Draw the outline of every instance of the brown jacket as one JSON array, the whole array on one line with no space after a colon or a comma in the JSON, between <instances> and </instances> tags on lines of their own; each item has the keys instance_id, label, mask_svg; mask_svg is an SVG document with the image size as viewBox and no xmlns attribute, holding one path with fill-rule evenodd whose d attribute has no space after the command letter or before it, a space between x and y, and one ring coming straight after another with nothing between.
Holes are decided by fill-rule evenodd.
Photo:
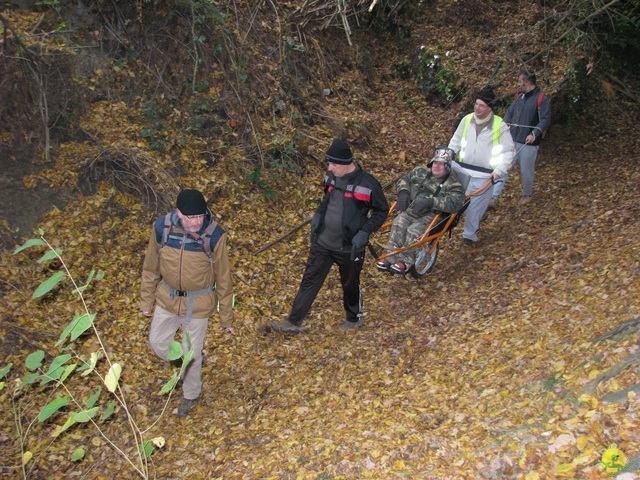
<instances>
[{"instance_id":1,"label":"brown jacket","mask_svg":"<svg viewBox=\"0 0 640 480\"><path fill-rule=\"evenodd\" d=\"M189 251L179 239L186 239L190 236L182 229L176 215L172 215L173 224L170 239L163 247L158 232L158 225L162 226L165 217L157 219L149 240L143 265L140 304L140 311L152 311L155 304L168 311L177 315L186 315L188 297L175 296L172 300L168 286L176 290L189 291L203 290L215 285L215 290L194 297L192 318L208 318L216 311L219 301L219 310L221 327L226 328L231 327L233 322L233 300L232 281L227 248L228 235L220 228L216 240L210 259L203 250ZM202 234L206 228L206 224L201 229Z\"/></svg>"}]
</instances>

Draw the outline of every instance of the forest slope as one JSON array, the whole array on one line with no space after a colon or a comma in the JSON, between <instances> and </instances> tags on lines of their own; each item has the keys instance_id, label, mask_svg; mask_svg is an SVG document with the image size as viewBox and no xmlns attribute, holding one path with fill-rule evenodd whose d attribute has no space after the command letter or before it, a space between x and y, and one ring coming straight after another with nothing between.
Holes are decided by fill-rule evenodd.
<instances>
[{"instance_id":1,"label":"forest slope","mask_svg":"<svg viewBox=\"0 0 640 480\"><path fill-rule=\"evenodd\" d=\"M470 109L472 94L442 106L425 101L412 81L397 75L399 61L409 50L383 36L371 38L364 29L354 32L352 48L347 48L341 31L323 51L334 63L325 84L331 93L317 102L310 124L293 128L306 161L297 172L274 168L256 171L240 146L210 143L223 140L191 136L170 156L151 151L140 137L144 115L136 101L95 100L79 121L85 140L62 143L55 166L25 180L29 186L44 182L67 188L87 176L86 159L103 159L108 151L152 166L159 195L183 185L201 188L211 200L212 209L229 234L236 292L236 337L226 336L212 321L207 339L203 399L184 420L170 413L179 400L173 396L166 412L145 436L166 438L166 445L150 456L151 476L158 478L342 478L491 479L606 478L599 461L612 443L639 464L638 373L638 300L640 296L639 145L629 138L639 106L622 96L606 97L597 82L590 82L582 115L568 124L555 123L541 150L534 202L519 206L519 179L513 174L499 209L484 222L479 244L462 251L459 230L444 241L435 270L421 281L378 274L369 255L363 272L364 328L344 334L336 330L343 317L338 272L332 272L314 305L305 334L288 338L262 329L263 324L286 316L305 264L309 232L303 228L257 255L256 251L309 218L321 195L322 153L333 137L343 135L353 144L356 159L385 183L427 159L436 143L446 143L460 115ZM172 370L152 357L145 342L149 323L137 311L140 265L154 213L143 200L111 185L105 177L91 194L75 195L64 210L51 210L39 225L48 241L64 250L63 258L76 278L85 279L93 267L106 273L84 293L109 355L124 366L122 378L132 415L140 425L150 426L161 413L166 396L158 393ZM1 394L3 408L0 463L3 476L21 477L21 445L14 434L16 421L28 426L55 392L49 387L34 387L28 395L10 395L28 352L39 348L58 355L54 342L81 304L65 286L34 302L30 293L60 265L36 262L42 252L3 253L0 259L2 348L7 361L15 365ZM51 426L65 423L62 410L46 422L33 421L22 448L35 454L26 464L31 478L137 478L134 472L89 424L80 424L51 443ZM470 88L484 85L499 59L505 64L495 81L498 92L510 100L519 66L506 42L485 58L492 40L488 32L473 36L438 16L412 35L431 46L446 38L458 59L456 66ZM102 429L128 453L136 449L119 411ZM67 383L84 398L94 392L98 382L73 375ZM75 349L87 355L97 347L94 339L82 336ZM550 69L546 82L550 89L562 81L565 71ZM69 455L80 445L88 451L82 462L70 462ZM257 130L279 121L262 117L254 119ZM616 376L611 368L627 364ZM508 1L495 8L513 9Z\"/></svg>"}]
</instances>

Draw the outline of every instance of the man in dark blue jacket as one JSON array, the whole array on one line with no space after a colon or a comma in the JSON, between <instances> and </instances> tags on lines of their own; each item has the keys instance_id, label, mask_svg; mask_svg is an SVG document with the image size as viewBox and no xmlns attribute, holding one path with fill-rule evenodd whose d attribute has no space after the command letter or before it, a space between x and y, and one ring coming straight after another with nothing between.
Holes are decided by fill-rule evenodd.
<instances>
[{"instance_id":1,"label":"man in dark blue jacket","mask_svg":"<svg viewBox=\"0 0 640 480\"><path fill-rule=\"evenodd\" d=\"M515 146L515 154L514 159L519 163L523 190L520 203L526 203L530 201L533 193L534 171L540 142L544 133L550 125L551 117L551 105L550 100L537 85L535 75L524 71L519 73L518 86L520 92L508 109L503 119L509 127ZM488 207L493 208L497 207L498 199L509 175L505 174L501 177L503 181L495 185L492 199Z\"/></svg>"},{"instance_id":2,"label":"man in dark blue jacket","mask_svg":"<svg viewBox=\"0 0 640 480\"><path fill-rule=\"evenodd\" d=\"M360 289L360 273L364 263L365 249L369 236L380 228L388 214L389 206L379 182L354 162L350 147L345 141L337 139L333 142L325 155L325 159L328 163L328 170L325 176L325 194L311 221L311 246L304 274L290 313L286 319L269 324L273 330L285 333L298 333L304 330L302 323L309 312L313 303L333 264L338 264L343 293L343 303L346 313L346 319L339 329L343 331L362 326L362 295Z\"/></svg>"}]
</instances>

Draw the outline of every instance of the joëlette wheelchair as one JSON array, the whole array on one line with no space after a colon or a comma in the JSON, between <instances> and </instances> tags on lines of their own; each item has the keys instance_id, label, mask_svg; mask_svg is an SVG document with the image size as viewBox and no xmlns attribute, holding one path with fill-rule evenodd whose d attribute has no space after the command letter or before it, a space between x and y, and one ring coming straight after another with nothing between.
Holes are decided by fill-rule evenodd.
<instances>
[{"instance_id":1,"label":"jo\u00eblette wheelchair","mask_svg":"<svg viewBox=\"0 0 640 480\"><path fill-rule=\"evenodd\" d=\"M472 197L479 195L485 191L492 183L492 179L488 179L486 183L477 190L466 196L462 207L456 213L437 213L432 220L421 237L415 242L394 250L387 251L379 256L371 244L369 246L371 252L378 262L387 258L416 247L420 248L414 264L410 267L409 272L414 278L420 278L430 272L433 268L437 260L439 248L439 244L444 235L448 232L450 237L453 228L458 224L459 220L469 205ZM384 235L389 233L394 218L398 213L396 210L396 201L391 205L387 219L376 233L378 235Z\"/></svg>"}]
</instances>

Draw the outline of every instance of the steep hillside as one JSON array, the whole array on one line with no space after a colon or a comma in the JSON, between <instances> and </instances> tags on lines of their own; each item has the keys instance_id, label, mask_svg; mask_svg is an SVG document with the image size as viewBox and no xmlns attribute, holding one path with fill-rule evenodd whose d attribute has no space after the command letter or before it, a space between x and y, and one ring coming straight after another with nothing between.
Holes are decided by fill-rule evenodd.
<instances>
[{"instance_id":1,"label":"steep hillside","mask_svg":"<svg viewBox=\"0 0 640 480\"><path fill-rule=\"evenodd\" d=\"M101 387L100 416L108 402L107 388L98 377L72 373L61 388L36 384L13 390L26 375L25 358L35 349L47 352L45 363L69 351L86 358L100 347L94 335L84 334L65 352L55 345L60 333L83 306L67 281L39 300L30 300L33 290L62 267L60 262L39 261L44 249L0 252L1 349L12 371L3 370L0 467L7 478L137 478L136 467L154 478L489 479L606 478L606 453L614 443L636 467L640 463L638 429L638 313L640 262L638 197L640 145L629 135L639 112L637 75L600 63L594 72L570 45L555 44L538 25L550 12L534 1L527 9L515 2L418 2L409 10L378 12L348 17L352 30L349 37L327 3L310 1L302 8L292 2L176 3L172 9L144 3L75 10L67 21L80 23L69 41L102 47L78 61L59 45L60 58L75 64L73 81L62 82L75 110L54 102L70 123L50 129L51 157L38 160L45 170L24 179L28 188L46 184L67 192L68 206L48 212L38 225L81 286L95 268L105 275L83 292L110 361L123 365L121 383L127 407L144 440L162 437L166 443L142 463L122 405L98 428L82 420L54 439L53 433ZM434 272L420 280L378 274L369 255L363 275L365 327L347 334L336 331L343 318L340 282L333 271L315 303L304 334L290 338L264 330L264 323L286 316L303 271L308 247L307 227L288 233L310 217L320 198L324 151L334 137L345 137L353 146L356 158L385 184L427 159L436 144L447 142L459 118L472 107L473 91L491 81L506 106L515 92L515 75L525 65L535 68L554 105L555 122L541 150L534 202L519 206L519 178L513 175L500 208L486 220L478 246L462 251L458 230L445 240ZM159 393L174 369L155 360L147 346L148 321L137 312L139 272L152 218L170 206L179 187L202 188L230 238L236 295L236 336L227 336L212 319L206 345L203 399L184 420L173 415L180 396ZM39 45L42 36L25 34L58 26L56 18L39 11L10 10L1 15L22 33L23 46ZM29 144L27 113L10 111L14 124L2 123L2 149L24 162ZM189 32L200 26L188 5L224 13L193 49ZM37 418L43 406L71 391L78 399L41 421ZM109 368L102 358L96 370L105 377ZM70 460L79 447L86 451L82 459ZM428 62L439 59L439 69L430 71Z\"/></svg>"}]
</instances>

